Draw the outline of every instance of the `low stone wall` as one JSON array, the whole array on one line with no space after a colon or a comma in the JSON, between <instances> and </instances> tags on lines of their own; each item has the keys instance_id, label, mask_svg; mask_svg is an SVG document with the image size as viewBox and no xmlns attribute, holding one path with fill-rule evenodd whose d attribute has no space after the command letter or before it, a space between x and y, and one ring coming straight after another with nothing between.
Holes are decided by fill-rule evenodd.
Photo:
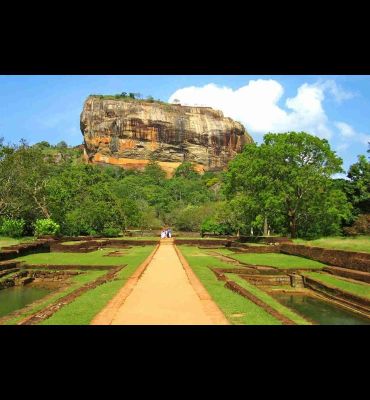
<instances>
[{"instance_id":1,"label":"low stone wall","mask_svg":"<svg viewBox=\"0 0 370 400\"><path fill-rule=\"evenodd\" d=\"M239 276L245 280L255 285L271 285L273 286L278 285L276 286L285 285L291 285L291 280L290 276L286 275L262 275L256 274L250 275L240 274Z\"/></svg>"},{"instance_id":2,"label":"low stone wall","mask_svg":"<svg viewBox=\"0 0 370 400\"><path fill-rule=\"evenodd\" d=\"M112 248L127 248L130 246L139 246L154 245L158 245L159 243L159 237L158 240L124 240L110 239L105 247Z\"/></svg>"},{"instance_id":3,"label":"low stone wall","mask_svg":"<svg viewBox=\"0 0 370 400\"><path fill-rule=\"evenodd\" d=\"M11 268L6 270L0 271L0 278L3 278L5 276L13 273L19 271L19 268Z\"/></svg>"},{"instance_id":4,"label":"low stone wall","mask_svg":"<svg viewBox=\"0 0 370 400\"><path fill-rule=\"evenodd\" d=\"M0 261L5 260L9 260L18 257L34 253L50 252L50 245L55 241L52 239L42 239L34 242L16 245L5 247L3 247L0 253Z\"/></svg>"},{"instance_id":5,"label":"low stone wall","mask_svg":"<svg viewBox=\"0 0 370 400\"><path fill-rule=\"evenodd\" d=\"M281 252L285 254L294 255L307 258L327 264L350 269L358 270L366 272L370 272L370 253L365 253L337 250L327 249L302 245L281 243L279 247Z\"/></svg>"},{"instance_id":6,"label":"low stone wall","mask_svg":"<svg viewBox=\"0 0 370 400\"><path fill-rule=\"evenodd\" d=\"M315 291L317 291L330 296L337 300L343 301L347 305L353 306L363 312L370 313L370 300L347 292L343 291L338 288L335 288L323 283L311 278L305 276L303 277L305 286Z\"/></svg>"},{"instance_id":7,"label":"low stone wall","mask_svg":"<svg viewBox=\"0 0 370 400\"><path fill-rule=\"evenodd\" d=\"M49 270L42 271L38 270L34 271L30 270L26 272L28 272L29 276L35 279L40 279L44 281L55 281L64 280L70 277L71 276L75 276L80 274L83 272L76 271L72 271L68 270L64 271L47 271Z\"/></svg>"},{"instance_id":8,"label":"low stone wall","mask_svg":"<svg viewBox=\"0 0 370 400\"><path fill-rule=\"evenodd\" d=\"M34 281L34 280L51 281L59 281L67 279L70 275L71 276L77 275L83 272L75 271L43 271L35 270L37 271L27 270L21 270L17 269L8 271L15 272L20 271L8 278L2 279L0 282L0 290L15 286L25 285Z\"/></svg>"},{"instance_id":9,"label":"low stone wall","mask_svg":"<svg viewBox=\"0 0 370 400\"><path fill-rule=\"evenodd\" d=\"M230 246L231 242L223 239L207 240L208 239L203 240L199 239L181 239L175 238L175 244L179 245L183 245L204 246L209 246L213 247L217 245L221 246L222 247L226 246Z\"/></svg>"},{"instance_id":10,"label":"low stone wall","mask_svg":"<svg viewBox=\"0 0 370 400\"><path fill-rule=\"evenodd\" d=\"M50 246L50 251L53 252L72 252L85 253L94 251L101 247L105 246L108 242L108 240L99 242L93 240L89 240L81 243L70 245L63 244L63 242L53 243Z\"/></svg>"},{"instance_id":11,"label":"low stone wall","mask_svg":"<svg viewBox=\"0 0 370 400\"><path fill-rule=\"evenodd\" d=\"M135 246L155 245L159 242L155 240L126 240L108 239L100 241L90 240L81 243L75 244L62 244L68 240L59 241L58 243L53 243L50 247L50 252L58 252L87 253L95 251L101 248L124 248L126 249Z\"/></svg>"},{"instance_id":12,"label":"low stone wall","mask_svg":"<svg viewBox=\"0 0 370 400\"><path fill-rule=\"evenodd\" d=\"M343 277L351 279L368 283L370 283L370 273L369 273L362 271L347 269L340 267L327 267L323 268L323 272L324 271L334 275Z\"/></svg>"},{"instance_id":13,"label":"low stone wall","mask_svg":"<svg viewBox=\"0 0 370 400\"><path fill-rule=\"evenodd\" d=\"M235 252L236 253L280 253L280 249L279 246L249 246L245 244L239 244L239 246L236 246L233 242L229 248L229 249Z\"/></svg>"},{"instance_id":14,"label":"low stone wall","mask_svg":"<svg viewBox=\"0 0 370 400\"><path fill-rule=\"evenodd\" d=\"M95 270L108 270L113 269L118 267L123 268L126 264L122 266L114 265L108 266L110 265L64 265L42 264L23 264L21 267L28 270L31 269L35 269L58 270L88 270L86 271Z\"/></svg>"},{"instance_id":15,"label":"low stone wall","mask_svg":"<svg viewBox=\"0 0 370 400\"><path fill-rule=\"evenodd\" d=\"M37 312L18 323L18 325L33 325L38 323L50 317L61 308L68 304L72 302L78 297L84 293L97 287L98 286L115 279L118 273L123 267L121 266L117 267L110 270L104 275L98 278L92 282L90 282L77 289L63 297L57 300L53 303L42 310Z\"/></svg>"},{"instance_id":16,"label":"low stone wall","mask_svg":"<svg viewBox=\"0 0 370 400\"><path fill-rule=\"evenodd\" d=\"M268 313L283 323L283 325L296 325L296 323L270 306L256 296L251 293L247 290L236 283L228 280L225 284L225 287L235 292L251 301L263 309Z\"/></svg>"},{"instance_id":17,"label":"low stone wall","mask_svg":"<svg viewBox=\"0 0 370 400\"><path fill-rule=\"evenodd\" d=\"M11 261L4 261L0 262L0 271L9 270L7 269L17 268L19 264L19 262L18 261L14 261L10 260Z\"/></svg>"},{"instance_id":18,"label":"low stone wall","mask_svg":"<svg viewBox=\"0 0 370 400\"><path fill-rule=\"evenodd\" d=\"M0 281L0 290L8 288L13 286L20 285L28 283L33 280L32 279L31 277L30 280L26 281L25 280L28 276L28 272L26 271L21 271L17 273L8 278L5 278Z\"/></svg>"},{"instance_id":19,"label":"low stone wall","mask_svg":"<svg viewBox=\"0 0 370 400\"><path fill-rule=\"evenodd\" d=\"M254 243L269 243L273 244L278 243L276 244L283 243L288 243L293 241L289 238L285 237L277 237L273 236L269 237L263 236L241 236L237 238L238 241L242 243L249 243L247 242Z\"/></svg>"}]
</instances>

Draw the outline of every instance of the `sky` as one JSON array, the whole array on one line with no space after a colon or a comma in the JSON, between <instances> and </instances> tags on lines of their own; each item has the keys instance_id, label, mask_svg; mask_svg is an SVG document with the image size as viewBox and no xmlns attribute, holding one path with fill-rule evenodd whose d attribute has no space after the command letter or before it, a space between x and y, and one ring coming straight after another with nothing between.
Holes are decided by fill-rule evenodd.
<instances>
[{"instance_id":1,"label":"sky","mask_svg":"<svg viewBox=\"0 0 370 400\"><path fill-rule=\"evenodd\" d=\"M238 75L130 75L123 76L111 75L52 75L4 76L0 77L0 138L4 137L5 143L17 143L22 138L31 144L45 140L54 145L64 139L69 145L77 145L82 143L82 135L79 122L84 100L91 94L114 94L124 92L140 93L145 97L150 95L157 99L171 102L176 99L183 105L196 105L209 106L223 111L224 115L241 122L257 143L263 142L263 135L270 132L304 131L328 140L332 148L343 160L343 167L346 171L356 161L359 154L365 154L370 140L370 76L290 75L258 75L254 76Z\"/></svg>"}]
</instances>

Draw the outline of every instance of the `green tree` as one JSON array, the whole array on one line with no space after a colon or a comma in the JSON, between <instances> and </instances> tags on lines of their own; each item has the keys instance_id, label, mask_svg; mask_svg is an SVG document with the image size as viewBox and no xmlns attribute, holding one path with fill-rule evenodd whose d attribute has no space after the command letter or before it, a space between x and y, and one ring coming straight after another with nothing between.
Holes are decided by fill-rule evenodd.
<instances>
[{"instance_id":1,"label":"green tree","mask_svg":"<svg viewBox=\"0 0 370 400\"><path fill-rule=\"evenodd\" d=\"M144 172L144 178L146 178L147 182L153 183L157 185L161 185L164 181L166 176L166 174L164 171L156 161L152 160L146 165Z\"/></svg>"},{"instance_id":2,"label":"green tree","mask_svg":"<svg viewBox=\"0 0 370 400\"><path fill-rule=\"evenodd\" d=\"M68 148L68 144L64 141L63 140L61 141L58 143L57 142L56 148L60 149L64 149Z\"/></svg>"},{"instance_id":3,"label":"green tree","mask_svg":"<svg viewBox=\"0 0 370 400\"><path fill-rule=\"evenodd\" d=\"M331 176L336 173L342 172L342 160L331 150L328 141L302 132L289 132L282 134L266 134L262 145L252 144L246 145L243 152L235 157L230 163L228 170L225 175L225 194L230 200L240 193L246 196L250 215L245 219L251 221L264 221L264 225L270 226L275 229L282 225L282 230L288 232L292 238L308 234L308 226L315 226L315 232L320 235L323 230L317 229L321 225L328 224L328 221L322 221L322 216L335 212L343 218L348 218L349 208L344 196L339 194L337 189L333 187ZM324 230L327 234L335 231L340 220L329 224L330 229ZM329 200L336 198L336 204ZM310 231L310 236L315 233Z\"/></svg>"},{"instance_id":4,"label":"green tree","mask_svg":"<svg viewBox=\"0 0 370 400\"><path fill-rule=\"evenodd\" d=\"M42 149L49 148L51 147L51 146L49 142L45 141L42 141L37 143L33 146L38 147Z\"/></svg>"},{"instance_id":5,"label":"green tree","mask_svg":"<svg viewBox=\"0 0 370 400\"><path fill-rule=\"evenodd\" d=\"M347 176L350 180L349 185L346 186L349 199L355 208L355 214L364 213L370 213L370 162L367 160L365 155L359 155L357 163L352 164L349 169Z\"/></svg>"},{"instance_id":6,"label":"green tree","mask_svg":"<svg viewBox=\"0 0 370 400\"><path fill-rule=\"evenodd\" d=\"M46 189L49 177L52 173L54 166L47 163L41 150L33 147L29 147L22 142L6 155L0 162L0 216L4 215L11 218L23 218L30 223L39 217L49 218L50 214L48 202L46 194ZM31 224L28 224L29 229Z\"/></svg>"}]
</instances>

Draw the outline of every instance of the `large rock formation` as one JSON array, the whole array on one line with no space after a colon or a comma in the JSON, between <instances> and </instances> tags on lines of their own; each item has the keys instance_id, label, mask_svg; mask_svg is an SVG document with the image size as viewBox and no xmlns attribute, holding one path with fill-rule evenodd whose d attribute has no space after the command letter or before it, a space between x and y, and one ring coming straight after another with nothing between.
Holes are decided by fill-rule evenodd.
<instances>
[{"instance_id":1,"label":"large rock formation","mask_svg":"<svg viewBox=\"0 0 370 400\"><path fill-rule=\"evenodd\" d=\"M84 136L85 156L89 162L119 165L126 168L142 169L151 160L156 160L169 174L184 161L192 161L199 172L221 170L236 153L241 151L244 144L254 142L241 124L223 116L223 112L206 107L192 107L173 104L110 97L98 96L89 96L85 102L81 116L81 130Z\"/></svg>"}]
</instances>

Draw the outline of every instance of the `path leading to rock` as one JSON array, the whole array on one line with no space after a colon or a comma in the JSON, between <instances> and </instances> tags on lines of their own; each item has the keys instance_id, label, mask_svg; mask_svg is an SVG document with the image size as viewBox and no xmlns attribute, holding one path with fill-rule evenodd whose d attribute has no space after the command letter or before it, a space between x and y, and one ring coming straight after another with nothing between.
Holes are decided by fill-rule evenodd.
<instances>
[{"instance_id":1,"label":"path leading to rock","mask_svg":"<svg viewBox=\"0 0 370 400\"><path fill-rule=\"evenodd\" d=\"M228 324L227 320L201 284L187 265L182 264L171 239L161 240L161 244L140 278L135 283L133 288L129 281L108 305L94 320L91 324L132 325L201 325Z\"/></svg>"}]
</instances>

